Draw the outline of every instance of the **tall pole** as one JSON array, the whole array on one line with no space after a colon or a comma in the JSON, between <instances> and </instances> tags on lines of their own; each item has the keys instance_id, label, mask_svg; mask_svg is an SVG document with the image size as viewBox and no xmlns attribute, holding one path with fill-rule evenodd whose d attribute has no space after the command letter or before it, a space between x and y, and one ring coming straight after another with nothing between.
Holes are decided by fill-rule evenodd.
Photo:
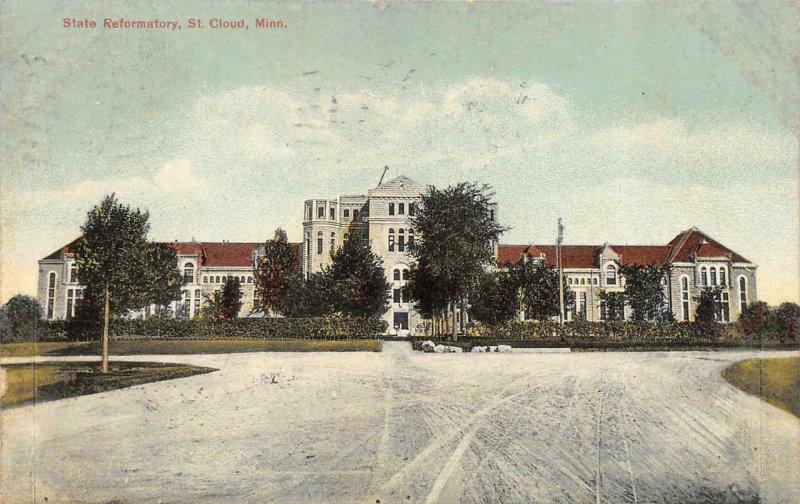
<instances>
[{"instance_id":1,"label":"tall pole","mask_svg":"<svg viewBox=\"0 0 800 504\"><path fill-rule=\"evenodd\" d=\"M560 313L559 324L563 326L565 317L564 300L563 275L563 269L561 253L561 244L563 240L563 232L562 219L559 217L558 222L557 249L556 249L559 286L559 299Z\"/></svg>"}]
</instances>

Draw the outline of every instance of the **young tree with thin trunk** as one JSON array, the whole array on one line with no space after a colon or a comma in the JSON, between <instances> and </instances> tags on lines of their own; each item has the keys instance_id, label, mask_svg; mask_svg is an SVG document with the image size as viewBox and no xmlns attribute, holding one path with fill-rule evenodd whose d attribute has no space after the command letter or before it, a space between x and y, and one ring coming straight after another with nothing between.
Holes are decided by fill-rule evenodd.
<instances>
[{"instance_id":1,"label":"young tree with thin trunk","mask_svg":"<svg viewBox=\"0 0 800 504\"><path fill-rule=\"evenodd\" d=\"M78 281L87 288L98 294L103 304L102 369L103 374L108 372L108 347L110 318L112 313L121 313L144 306L150 298L151 287L147 270L150 245L147 240L149 213L120 203L113 194L104 198L101 203L89 210L85 224L81 227L83 238L78 244L76 252Z\"/></svg>"}]
</instances>

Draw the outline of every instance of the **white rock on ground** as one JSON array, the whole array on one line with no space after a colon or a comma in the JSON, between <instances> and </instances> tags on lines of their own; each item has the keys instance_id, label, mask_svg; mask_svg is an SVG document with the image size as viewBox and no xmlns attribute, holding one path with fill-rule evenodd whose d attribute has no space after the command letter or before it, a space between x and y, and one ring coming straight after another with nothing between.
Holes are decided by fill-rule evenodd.
<instances>
[{"instance_id":1,"label":"white rock on ground","mask_svg":"<svg viewBox=\"0 0 800 504\"><path fill-rule=\"evenodd\" d=\"M434 360L402 343L386 342L382 353L254 353L225 355L132 357L124 359L181 362L221 368L220 372L2 411L0 486L3 503L51 502L169 502L173 503L310 502L507 502L729 502L758 495L764 503L798 502L800 495L800 420L725 383L719 373L728 363L760 355L756 352L501 354L486 356L446 355ZM263 376L281 376L276 384L265 384ZM761 355L797 355L773 352Z\"/></svg>"}]
</instances>

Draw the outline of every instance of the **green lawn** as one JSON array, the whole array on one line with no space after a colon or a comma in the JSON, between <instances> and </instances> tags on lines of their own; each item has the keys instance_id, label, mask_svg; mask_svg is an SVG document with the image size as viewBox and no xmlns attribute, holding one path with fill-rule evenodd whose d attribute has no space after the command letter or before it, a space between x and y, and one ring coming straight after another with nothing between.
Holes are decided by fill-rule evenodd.
<instances>
[{"instance_id":1,"label":"green lawn","mask_svg":"<svg viewBox=\"0 0 800 504\"><path fill-rule=\"evenodd\" d=\"M793 357L789 358L755 359L736 363L723 370L722 374L724 378L737 387L795 415L800 417L800 358Z\"/></svg>"},{"instance_id":2,"label":"green lawn","mask_svg":"<svg viewBox=\"0 0 800 504\"><path fill-rule=\"evenodd\" d=\"M66 363L26 364L3 366L2 370L6 373L8 389L0 399L0 409L21 405L35 401L40 402L97 393L152 382L179 378L216 371L214 368L200 367L180 364L162 363L110 362L108 375L100 373L100 362L70 362Z\"/></svg>"},{"instance_id":3,"label":"green lawn","mask_svg":"<svg viewBox=\"0 0 800 504\"><path fill-rule=\"evenodd\" d=\"M362 351L377 352L381 351L381 342L377 340L345 340L341 341L323 340L141 340L137 341L110 341L110 355L170 355L263 352L343 352ZM88 343L8 343L0 344L0 357L9 357L32 356L99 355L101 350L100 342Z\"/></svg>"}]
</instances>

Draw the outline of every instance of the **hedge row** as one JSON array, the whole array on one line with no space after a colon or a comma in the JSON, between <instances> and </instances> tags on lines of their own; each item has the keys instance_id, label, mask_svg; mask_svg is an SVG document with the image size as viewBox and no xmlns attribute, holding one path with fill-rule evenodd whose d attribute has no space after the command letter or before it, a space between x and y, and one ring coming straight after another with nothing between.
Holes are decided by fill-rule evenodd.
<instances>
[{"instance_id":1,"label":"hedge row","mask_svg":"<svg viewBox=\"0 0 800 504\"><path fill-rule=\"evenodd\" d=\"M488 326L478 325L470 329L466 339L471 340L500 340L508 342L524 342L540 344L578 344L583 342L594 344L604 342L611 344L628 343L662 343L669 344L685 342L690 343L704 342L715 343L726 341L744 343L734 325L691 323L659 324L630 322L596 322L570 323L560 326L554 322L511 321L497 326Z\"/></svg>"},{"instance_id":2,"label":"hedge row","mask_svg":"<svg viewBox=\"0 0 800 504\"><path fill-rule=\"evenodd\" d=\"M385 321L378 319L326 317L314 318L291 319L281 318L251 318L223 321L208 319L195 319L185 320L168 318L160 319L153 318L149 319L115 320L111 327L111 336L120 339L262 339L273 340L296 339L345 340L362 339L376 339L386 333Z\"/></svg>"}]
</instances>

